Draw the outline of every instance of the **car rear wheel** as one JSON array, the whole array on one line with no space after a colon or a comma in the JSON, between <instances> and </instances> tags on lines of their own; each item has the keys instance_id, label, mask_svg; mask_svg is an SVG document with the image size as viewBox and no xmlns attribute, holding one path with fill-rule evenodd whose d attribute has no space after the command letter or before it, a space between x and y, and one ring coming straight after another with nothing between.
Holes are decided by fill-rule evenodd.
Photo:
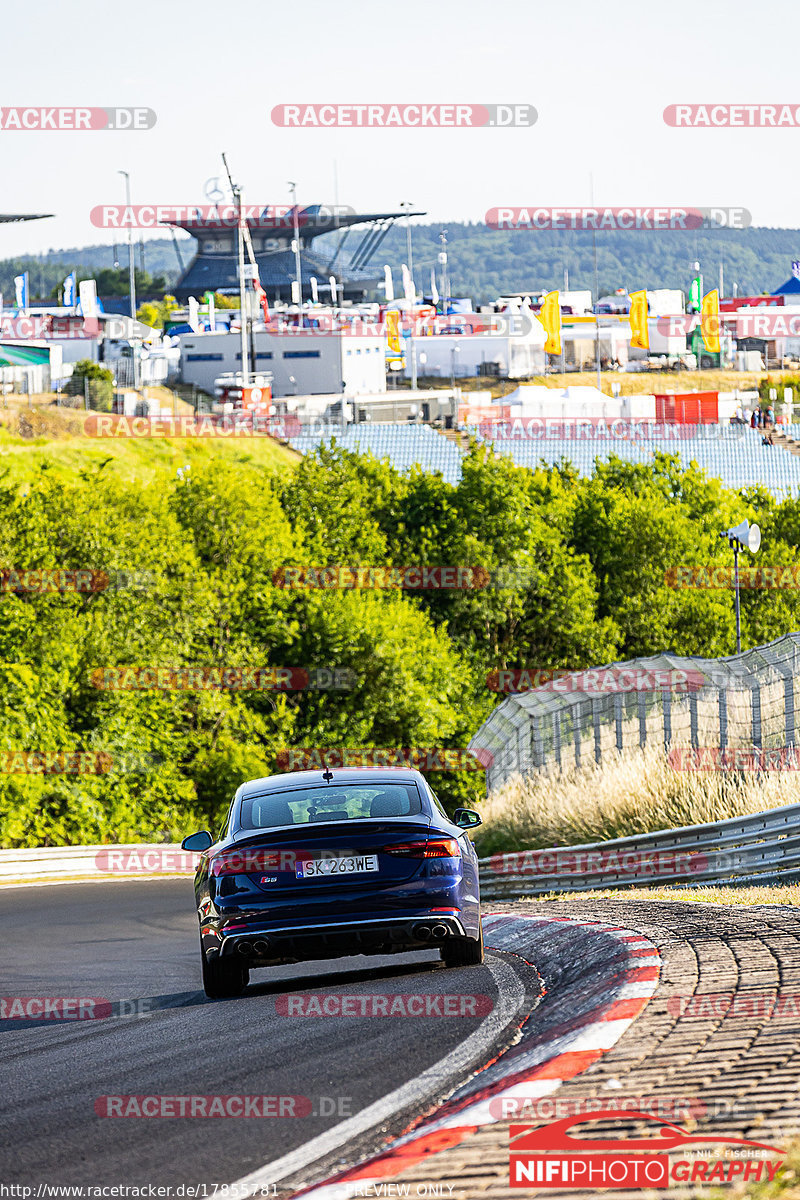
<instances>
[{"instance_id":1,"label":"car rear wheel","mask_svg":"<svg viewBox=\"0 0 800 1200\"><path fill-rule=\"evenodd\" d=\"M440 950L441 960L449 967L461 967L473 965L481 965L484 961L484 944L482 923L480 923L479 939L459 939L442 946Z\"/></svg>"},{"instance_id":2,"label":"car rear wheel","mask_svg":"<svg viewBox=\"0 0 800 1200\"><path fill-rule=\"evenodd\" d=\"M243 992L249 981L249 970L245 964L234 959L218 957L210 960L206 958L205 953L201 951L203 988L207 996L212 999L228 998L238 996Z\"/></svg>"}]
</instances>

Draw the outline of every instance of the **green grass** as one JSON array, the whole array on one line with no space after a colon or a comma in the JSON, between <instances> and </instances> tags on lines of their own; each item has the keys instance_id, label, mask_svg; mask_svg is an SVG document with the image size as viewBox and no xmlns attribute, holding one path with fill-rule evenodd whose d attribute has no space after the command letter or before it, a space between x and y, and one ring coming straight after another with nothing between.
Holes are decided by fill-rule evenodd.
<instances>
[{"instance_id":1,"label":"green grass","mask_svg":"<svg viewBox=\"0 0 800 1200\"><path fill-rule=\"evenodd\" d=\"M115 438L87 436L83 431L84 413L44 408L22 410L23 423L33 436L21 436L19 432L19 412L0 415L0 440L0 477L6 476L13 483L22 486L36 478L44 467L58 477L69 478L81 470L92 472L105 464L104 470L113 472L126 481L147 484L164 475L174 475L178 467L207 461L213 458L234 462L253 463L271 471L292 468L300 459L299 455L266 436L221 439L179 437L169 438Z\"/></svg>"}]
</instances>

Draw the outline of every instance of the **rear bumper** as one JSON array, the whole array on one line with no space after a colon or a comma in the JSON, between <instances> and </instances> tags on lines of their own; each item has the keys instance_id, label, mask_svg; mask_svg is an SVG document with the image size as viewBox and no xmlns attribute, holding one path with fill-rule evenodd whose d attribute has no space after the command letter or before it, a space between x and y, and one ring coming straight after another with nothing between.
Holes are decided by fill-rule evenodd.
<instances>
[{"instance_id":1,"label":"rear bumper","mask_svg":"<svg viewBox=\"0 0 800 1200\"><path fill-rule=\"evenodd\" d=\"M387 953L434 948L458 938L464 939L468 934L458 914L418 913L413 916L374 917L314 923L306 922L276 928L274 923L257 922L237 923L235 927L207 927L203 929L203 945L209 957L238 955L256 964L306 961L312 959Z\"/></svg>"}]
</instances>

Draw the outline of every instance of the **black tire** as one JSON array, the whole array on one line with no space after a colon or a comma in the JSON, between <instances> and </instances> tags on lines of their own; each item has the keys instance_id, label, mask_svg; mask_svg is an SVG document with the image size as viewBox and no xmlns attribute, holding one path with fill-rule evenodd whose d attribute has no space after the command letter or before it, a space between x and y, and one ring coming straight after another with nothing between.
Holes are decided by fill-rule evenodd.
<instances>
[{"instance_id":1,"label":"black tire","mask_svg":"<svg viewBox=\"0 0 800 1200\"><path fill-rule=\"evenodd\" d=\"M249 970L245 964L235 959L218 957L210 960L206 958L205 953L201 951L203 988L207 996L211 999L229 998L241 995L249 981Z\"/></svg>"},{"instance_id":2,"label":"black tire","mask_svg":"<svg viewBox=\"0 0 800 1200\"><path fill-rule=\"evenodd\" d=\"M443 945L440 949L441 959L447 967L460 967L480 965L484 962L484 945L483 930L481 921L479 939L456 939Z\"/></svg>"}]
</instances>

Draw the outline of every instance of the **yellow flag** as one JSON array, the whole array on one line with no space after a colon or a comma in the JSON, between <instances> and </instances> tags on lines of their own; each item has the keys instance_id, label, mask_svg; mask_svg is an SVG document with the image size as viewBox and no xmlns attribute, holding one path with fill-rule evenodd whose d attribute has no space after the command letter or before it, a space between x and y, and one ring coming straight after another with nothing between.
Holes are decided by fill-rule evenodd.
<instances>
[{"instance_id":1,"label":"yellow flag","mask_svg":"<svg viewBox=\"0 0 800 1200\"><path fill-rule=\"evenodd\" d=\"M719 294L718 290L714 289L704 296L702 303L701 318L701 328L702 338L707 350L712 353L720 353L720 337Z\"/></svg>"},{"instance_id":2,"label":"yellow flag","mask_svg":"<svg viewBox=\"0 0 800 1200\"><path fill-rule=\"evenodd\" d=\"M391 353L398 354L401 352L399 333L399 314L396 310L386 311L385 318L385 323L387 335L387 343L388 349Z\"/></svg>"},{"instance_id":3,"label":"yellow flag","mask_svg":"<svg viewBox=\"0 0 800 1200\"><path fill-rule=\"evenodd\" d=\"M629 321L632 333L631 339L631 346L649 350L648 306L646 290L630 293L631 306L629 316Z\"/></svg>"},{"instance_id":4,"label":"yellow flag","mask_svg":"<svg viewBox=\"0 0 800 1200\"><path fill-rule=\"evenodd\" d=\"M542 325L547 335L544 348L546 353L557 355L561 355L561 318L559 296L558 290L545 294L539 313L535 314Z\"/></svg>"}]
</instances>

